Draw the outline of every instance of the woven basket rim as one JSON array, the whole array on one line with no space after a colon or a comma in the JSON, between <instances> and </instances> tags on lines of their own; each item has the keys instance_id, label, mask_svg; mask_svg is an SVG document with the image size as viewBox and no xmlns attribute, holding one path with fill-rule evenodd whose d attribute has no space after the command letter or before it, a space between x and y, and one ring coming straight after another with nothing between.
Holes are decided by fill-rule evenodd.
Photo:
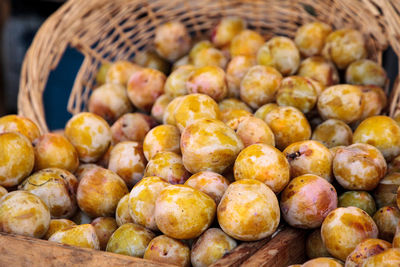
<instances>
[{"instance_id":1,"label":"woven basket rim","mask_svg":"<svg viewBox=\"0 0 400 267\"><path fill-rule=\"evenodd\" d=\"M355 9L364 12L369 19L377 50L377 59L380 63L382 52L389 44L398 56L400 55L400 1L392 0L326 0L322 1L308 0L264 0L219 0L215 1L207 0L200 1L202 5L197 5L199 1L192 0L184 1L172 0L168 1L162 0L145 1L135 0L116 0L112 2L105 0L87 0L83 6L81 0L69 0L45 21L37 33L25 56L21 71L20 87L18 98L18 106L19 114L30 118L38 124L42 132L49 132L46 122L42 96L44 91L51 71L55 69L68 46L75 47L84 54L85 58L75 80L74 87L71 92L75 97L71 97L69 103L69 111L75 113L81 109L76 103L76 97L79 93L87 97L89 93L87 86L88 69L96 58L97 64L108 60L97 56L87 43L83 42L85 34L83 24L88 22L93 14L106 10L112 6L119 5L137 5L137 10L146 9L152 23L162 22L173 12L167 9L173 4L187 8L193 6L205 9L209 6L215 9L207 14L209 20L213 16L227 16L237 5L244 9L240 12L251 12L245 8L252 6L256 7L251 14L255 19L263 16L261 5L268 3L271 10L276 11L268 16L279 16L279 12L288 16L294 16L298 13L291 7L300 4L309 5L316 8L323 3L328 3L337 8L342 7L344 11L350 14ZM390 95L389 115L393 116L400 108L400 86L398 77ZM200 27L195 25L192 30L198 33ZM339 16L330 12L325 15L332 17ZM158 12L166 12L167 15L159 16ZM194 12L187 9L191 13L187 16L191 21L190 14ZM260 23L255 28L265 26ZM279 9L280 5L287 9ZM98 16L99 20L105 18ZM148 38L147 34L143 39ZM164 6L159 6L161 2Z\"/></svg>"}]
</instances>

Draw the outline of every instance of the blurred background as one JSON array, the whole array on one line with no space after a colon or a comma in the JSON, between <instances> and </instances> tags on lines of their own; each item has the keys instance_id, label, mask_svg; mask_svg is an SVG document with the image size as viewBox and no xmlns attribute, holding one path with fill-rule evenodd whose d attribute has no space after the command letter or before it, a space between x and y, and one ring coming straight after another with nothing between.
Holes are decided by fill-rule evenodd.
<instances>
[{"instance_id":1,"label":"blurred background","mask_svg":"<svg viewBox=\"0 0 400 267\"><path fill-rule=\"evenodd\" d=\"M19 75L24 55L30 44L36 32L45 19L57 9L64 1L48 0L0 0L0 90L0 113L17 113L17 98L19 82Z\"/></svg>"},{"instance_id":2,"label":"blurred background","mask_svg":"<svg viewBox=\"0 0 400 267\"><path fill-rule=\"evenodd\" d=\"M17 101L20 72L24 56L41 24L66 1L64 0L0 0L0 116L12 113L17 113ZM71 116L67 111L67 103L69 94L72 87L75 76L83 59L82 55L76 49L68 48L65 53L56 70L51 73L44 94L44 105L46 113L46 119L50 129L59 129L64 127L65 123ZM391 49L384 53L383 64L388 74L393 84L397 72L397 58Z\"/></svg>"}]
</instances>

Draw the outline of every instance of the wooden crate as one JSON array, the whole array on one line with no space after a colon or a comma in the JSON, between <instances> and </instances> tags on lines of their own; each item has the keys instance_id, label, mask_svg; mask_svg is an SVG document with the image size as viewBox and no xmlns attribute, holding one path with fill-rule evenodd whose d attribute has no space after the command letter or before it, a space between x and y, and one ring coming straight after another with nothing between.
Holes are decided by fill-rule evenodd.
<instances>
[{"instance_id":1,"label":"wooden crate","mask_svg":"<svg viewBox=\"0 0 400 267\"><path fill-rule=\"evenodd\" d=\"M10 266L17 267L19 266L40 267L44 266L49 267L55 266L59 267L63 266L102 267L134 266L143 267L165 267L174 265L169 265L133 257L106 252L60 244L38 239L17 235L4 233L0 233L0 266ZM241 244L217 262L212 265L213 267L230 266L252 266L285 267L290 264L301 263L305 260L305 231L290 228L282 227L278 231L273 237L254 242L246 242Z\"/></svg>"}]
</instances>

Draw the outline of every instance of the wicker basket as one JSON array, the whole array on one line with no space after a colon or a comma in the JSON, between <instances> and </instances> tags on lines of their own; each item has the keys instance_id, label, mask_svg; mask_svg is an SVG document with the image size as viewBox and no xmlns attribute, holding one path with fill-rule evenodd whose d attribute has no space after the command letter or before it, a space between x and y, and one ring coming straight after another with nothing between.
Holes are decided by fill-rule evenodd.
<instances>
[{"instance_id":1,"label":"wicker basket","mask_svg":"<svg viewBox=\"0 0 400 267\"><path fill-rule=\"evenodd\" d=\"M19 113L30 118L37 123L43 132L47 132L42 96L51 70L56 68L67 46L76 47L85 57L72 89L68 105L68 111L74 114L83 110L94 82L97 69L101 63L118 59L132 59L137 51L152 46L156 26L169 20L179 20L185 24L193 36L200 37L208 34L210 29L224 16L238 16L246 19L250 28L254 28L266 37L278 34L292 37L299 25L315 20L323 21L337 28L349 27L360 30L367 38L368 57L381 62L382 53L390 44L398 56L400 53L400 0L240 0L189 0L185 1L171 0L70 0L49 18L40 29L26 55L22 69L18 103ZM397 80L392 90L389 114L393 115L400 108L399 101L400 86Z\"/></svg>"}]
</instances>

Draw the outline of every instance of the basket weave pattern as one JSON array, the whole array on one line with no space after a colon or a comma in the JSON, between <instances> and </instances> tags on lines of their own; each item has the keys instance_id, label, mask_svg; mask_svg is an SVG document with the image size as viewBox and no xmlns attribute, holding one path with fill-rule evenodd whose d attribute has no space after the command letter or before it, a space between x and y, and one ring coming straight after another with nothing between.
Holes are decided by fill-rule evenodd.
<instances>
[{"instance_id":1,"label":"basket weave pattern","mask_svg":"<svg viewBox=\"0 0 400 267\"><path fill-rule=\"evenodd\" d=\"M210 29L224 16L239 16L246 20L250 28L255 29L268 39L273 35L284 35L293 37L299 25L315 20L319 20L329 24L336 28L355 28L362 32L368 41L368 57L381 62L382 53L390 44L398 56L400 53L400 1L395 0L226 0L112 0L69 0L42 25L25 57L21 73L18 107L20 115L28 117L37 123L43 132L47 132L42 96L51 71L56 68L68 45L77 48L84 56L84 60L76 77L71 93L68 105L68 111L74 114L84 110L91 89L94 85L97 70L101 63L122 59L132 59L139 50L152 47L155 27L168 21L177 20L184 23L194 38L200 38L210 33ZM391 95L389 114L394 115L400 108L400 88L398 76Z\"/></svg>"}]
</instances>

